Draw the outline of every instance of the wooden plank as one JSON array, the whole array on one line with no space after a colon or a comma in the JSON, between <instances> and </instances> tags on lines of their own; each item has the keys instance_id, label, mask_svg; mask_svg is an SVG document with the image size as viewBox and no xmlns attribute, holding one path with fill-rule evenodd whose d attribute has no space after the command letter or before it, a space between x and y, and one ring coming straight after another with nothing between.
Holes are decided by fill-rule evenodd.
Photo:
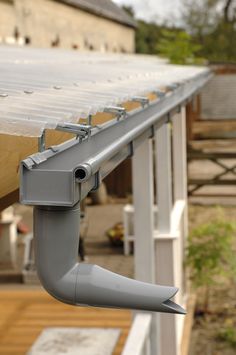
<instances>
[{"instance_id":1,"label":"wooden plank","mask_svg":"<svg viewBox=\"0 0 236 355\"><path fill-rule=\"evenodd\" d=\"M149 335L152 319L152 318L151 314L137 314L135 317L131 330L123 351L121 355L142 355L145 346L145 342L147 341Z\"/></svg>"},{"instance_id":2,"label":"wooden plank","mask_svg":"<svg viewBox=\"0 0 236 355\"><path fill-rule=\"evenodd\" d=\"M189 179L188 182L189 185L196 185L200 186L205 185L236 185L236 179L223 179L217 180L219 179L212 178L211 180L203 179Z\"/></svg>"},{"instance_id":3,"label":"wooden plank","mask_svg":"<svg viewBox=\"0 0 236 355\"><path fill-rule=\"evenodd\" d=\"M187 314L185 317L183 332L181 346L181 355L188 355L189 353L189 348L191 336L191 334L194 318L194 312L196 300L196 296L192 294L192 295L189 296L187 304Z\"/></svg>"},{"instance_id":4,"label":"wooden plank","mask_svg":"<svg viewBox=\"0 0 236 355\"><path fill-rule=\"evenodd\" d=\"M171 146L170 127L169 123L165 123L155 132L156 158L156 176L157 198L157 205L161 207L158 212L158 216L159 220L158 227L160 233L162 234L169 233L171 229L171 221L172 199L172 193L171 154Z\"/></svg>"},{"instance_id":5,"label":"wooden plank","mask_svg":"<svg viewBox=\"0 0 236 355\"><path fill-rule=\"evenodd\" d=\"M101 309L93 308L75 307L63 304L50 297L45 291L39 290L21 290L14 289L10 290L0 290L0 354L22 355L26 353L43 329L50 326L54 327L58 326L79 327L109 327L121 329L121 334L113 355L120 355L122 350L130 329L132 320L130 311L123 310Z\"/></svg>"},{"instance_id":6,"label":"wooden plank","mask_svg":"<svg viewBox=\"0 0 236 355\"><path fill-rule=\"evenodd\" d=\"M27 137L23 137L7 135L0 134L0 199L5 196L18 189L19 185L19 165L21 160L25 158L29 155L34 153L38 151L38 142L37 138ZM73 135L61 132L53 131L48 129L46 136L46 145L48 146L52 145L59 144L73 137Z\"/></svg>"},{"instance_id":7,"label":"wooden plank","mask_svg":"<svg viewBox=\"0 0 236 355\"><path fill-rule=\"evenodd\" d=\"M134 223L135 245L135 278L140 281L152 283L155 282L154 265L154 240L153 236L154 230L154 220L153 216L154 194L153 169L153 155L152 140L147 140L139 146L135 151L132 161L133 190L134 208Z\"/></svg>"},{"instance_id":8,"label":"wooden plank","mask_svg":"<svg viewBox=\"0 0 236 355\"><path fill-rule=\"evenodd\" d=\"M181 112L177 114L172 117L173 127L172 133L173 137L172 154L173 165L173 169L174 199L175 201L180 200L187 200L187 168L186 164L187 160L186 155L187 155L186 148L186 125L185 108L181 108Z\"/></svg>"},{"instance_id":9,"label":"wooden plank","mask_svg":"<svg viewBox=\"0 0 236 355\"><path fill-rule=\"evenodd\" d=\"M1 198L0 199L0 212L2 211L9 206L19 201L19 189L13 191ZM4 282L2 279L1 282Z\"/></svg>"},{"instance_id":10,"label":"wooden plank","mask_svg":"<svg viewBox=\"0 0 236 355\"><path fill-rule=\"evenodd\" d=\"M192 101L188 103L186 107L187 127L186 126L187 134L187 141L194 139L194 135L193 128L196 121L199 117L198 112L199 108L199 104L197 104L197 110L195 110L194 103L194 101Z\"/></svg>"},{"instance_id":11,"label":"wooden plank","mask_svg":"<svg viewBox=\"0 0 236 355\"><path fill-rule=\"evenodd\" d=\"M211 160L213 161L217 159L236 159L236 153L234 152L211 152L211 153L198 150L193 150L188 153L188 160Z\"/></svg>"},{"instance_id":12,"label":"wooden plank","mask_svg":"<svg viewBox=\"0 0 236 355\"><path fill-rule=\"evenodd\" d=\"M153 213L154 197L154 182L153 159L153 141L150 139L142 143L135 151L132 161L133 192L134 208L134 224L135 246L135 252L134 256L135 262L135 278L144 282L155 283L155 267L154 244L154 217ZM152 313L152 317L150 335L150 345L152 354L160 354L159 349L159 315L156 313Z\"/></svg>"},{"instance_id":13,"label":"wooden plank","mask_svg":"<svg viewBox=\"0 0 236 355\"><path fill-rule=\"evenodd\" d=\"M236 136L236 121L234 120L200 120L195 122L194 122L192 130L193 131L193 135L195 139L220 139L235 138Z\"/></svg>"},{"instance_id":14,"label":"wooden plank","mask_svg":"<svg viewBox=\"0 0 236 355\"><path fill-rule=\"evenodd\" d=\"M156 151L156 175L157 197L157 205L159 206L158 215L158 234L156 240L155 252L156 260L156 275L158 284L173 285L180 287L182 271L182 264L180 256L180 240L179 236L171 234L172 230L171 222L173 204L172 199L172 163L171 165L172 156L170 130L170 126L168 122L157 130L155 135ZM167 314L160 314L160 329L161 349L160 354L176 355L179 353L177 337L177 324L175 316ZM180 302L180 293L178 293L175 298L176 303Z\"/></svg>"},{"instance_id":15,"label":"wooden plank","mask_svg":"<svg viewBox=\"0 0 236 355\"><path fill-rule=\"evenodd\" d=\"M132 177L131 164L131 160L132 159L128 158L119 165L104 179L104 182L106 186L108 194L118 196L116 197L124 198L132 194Z\"/></svg>"}]
</instances>

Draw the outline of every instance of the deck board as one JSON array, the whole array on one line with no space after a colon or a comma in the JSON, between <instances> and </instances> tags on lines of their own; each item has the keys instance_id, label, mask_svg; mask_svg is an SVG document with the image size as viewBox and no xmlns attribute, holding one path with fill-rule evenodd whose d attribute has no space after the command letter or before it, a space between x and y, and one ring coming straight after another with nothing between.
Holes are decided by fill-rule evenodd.
<instances>
[{"instance_id":1,"label":"deck board","mask_svg":"<svg viewBox=\"0 0 236 355\"><path fill-rule=\"evenodd\" d=\"M81 307L75 307L63 304L55 300L42 290L9 290L0 290L0 355L22 355L26 353L44 328L45 327L82 327L121 328L121 334L115 349L113 355L120 355L122 350L130 329L132 320L130 311L126 310L118 310Z\"/></svg>"}]
</instances>

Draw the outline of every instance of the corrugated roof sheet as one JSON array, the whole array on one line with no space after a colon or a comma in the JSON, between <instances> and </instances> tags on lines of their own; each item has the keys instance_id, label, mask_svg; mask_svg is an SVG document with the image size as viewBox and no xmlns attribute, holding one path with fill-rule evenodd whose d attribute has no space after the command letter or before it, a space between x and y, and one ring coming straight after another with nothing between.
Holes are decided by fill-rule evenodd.
<instances>
[{"instance_id":1,"label":"corrugated roof sheet","mask_svg":"<svg viewBox=\"0 0 236 355\"><path fill-rule=\"evenodd\" d=\"M66 51L57 49L43 49L0 47L0 132L13 135L40 136L44 129L55 129L59 122L78 122L79 118L84 118L102 111L108 106L121 104L137 96L144 95L177 82L181 87L186 81L193 80L209 70L199 67L169 65L154 56L146 56L115 54L107 54Z\"/></svg>"},{"instance_id":2,"label":"corrugated roof sheet","mask_svg":"<svg viewBox=\"0 0 236 355\"><path fill-rule=\"evenodd\" d=\"M132 27L136 27L136 23L134 19L133 19L121 8L111 1L109 0L56 0L74 6L93 13L95 14L112 20Z\"/></svg>"}]
</instances>

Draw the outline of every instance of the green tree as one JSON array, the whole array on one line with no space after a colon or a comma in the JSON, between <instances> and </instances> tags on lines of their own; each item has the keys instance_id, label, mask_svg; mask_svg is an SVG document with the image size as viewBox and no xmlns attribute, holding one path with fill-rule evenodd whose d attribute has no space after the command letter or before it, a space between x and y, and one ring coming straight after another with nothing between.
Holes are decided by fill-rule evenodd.
<instances>
[{"instance_id":1,"label":"green tree","mask_svg":"<svg viewBox=\"0 0 236 355\"><path fill-rule=\"evenodd\" d=\"M165 30L160 34L162 35L157 46L157 50L160 55L169 59L171 63L180 64L189 64L196 63L197 59L196 55L199 51L201 47L198 45L193 43L191 35L184 31L175 31Z\"/></svg>"},{"instance_id":2,"label":"green tree","mask_svg":"<svg viewBox=\"0 0 236 355\"><path fill-rule=\"evenodd\" d=\"M123 5L122 8L127 14L133 18L135 17L134 8L133 10L132 6L127 6Z\"/></svg>"},{"instance_id":3,"label":"green tree","mask_svg":"<svg viewBox=\"0 0 236 355\"><path fill-rule=\"evenodd\" d=\"M148 54L156 54L157 52L157 47L156 49L157 44L160 39L162 30L162 27L154 23L148 23L144 21L139 20L137 23L138 25L136 32L136 51L137 53Z\"/></svg>"},{"instance_id":4,"label":"green tree","mask_svg":"<svg viewBox=\"0 0 236 355\"><path fill-rule=\"evenodd\" d=\"M201 44L201 51L198 53L212 62L236 62L236 0L201 0L197 1L191 0L184 0L184 10L182 15L182 19L188 32L193 36L195 43Z\"/></svg>"}]
</instances>

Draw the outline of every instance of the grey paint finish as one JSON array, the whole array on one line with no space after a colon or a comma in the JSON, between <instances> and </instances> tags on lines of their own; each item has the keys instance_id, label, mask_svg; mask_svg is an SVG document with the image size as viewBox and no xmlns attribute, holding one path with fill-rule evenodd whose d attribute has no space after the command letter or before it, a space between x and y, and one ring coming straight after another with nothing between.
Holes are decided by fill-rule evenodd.
<instances>
[{"instance_id":1,"label":"grey paint finish","mask_svg":"<svg viewBox=\"0 0 236 355\"><path fill-rule=\"evenodd\" d=\"M157 100L144 109L139 109L128 115L126 119L110 123L104 129L93 132L89 140L85 140L81 142L77 140L72 140L57 147L57 149L50 149L44 152L36 154L23 161L21 167L21 179L20 196L21 202L26 204L55 206L73 206L80 200L84 198L91 189L96 188L100 178L102 178L117 165L117 159L120 161L133 153L133 149L145 139L153 135L154 126L164 123L168 118L168 112L173 111L206 83L210 75L207 71L205 75L199 76L193 83L192 81L178 88L161 100ZM82 167L87 175L83 182L78 182L75 176L75 171ZM122 157L117 158L117 154L123 150L126 146L127 148L124 152Z\"/></svg>"},{"instance_id":2,"label":"grey paint finish","mask_svg":"<svg viewBox=\"0 0 236 355\"><path fill-rule=\"evenodd\" d=\"M236 119L236 102L235 98L236 86L236 75L231 74L229 75L218 75L214 76L211 80L205 87L202 91L201 96L201 107L202 105L201 114L202 118L207 119Z\"/></svg>"},{"instance_id":3,"label":"grey paint finish","mask_svg":"<svg viewBox=\"0 0 236 355\"><path fill-rule=\"evenodd\" d=\"M83 305L118 308L127 308L161 312L185 314L185 310L170 300L174 296L178 289L174 287L161 286L137 281L119 275L104 269L96 265L84 264L77 263L77 255L79 239L79 205L74 206L76 207L63 209L58 208L50 209L37 207L34 211L35 258L39 277L46 290L54 297L63 302L74 305Z\"/></svg>"},{"instance_id":4,"label":"grey paint finish","mask_svg":"<svg viewBox=\"0 0 236 355\"><path fill-rule=\"evenodd\" d=\"M123 119L113 121L93 130L89 139L79 140L72 140L29 157L21 163L21 182L20 197L22 203L35 205L34 220L35 246L36 264L40 280L47 291L57 299L73 305L84 305L119 308L129 308L141 310L184 314L185 312L181 307L170 300L177 292L177 288L162 286L141 282L126 278L94 265L84 264L78 264L77 260L79 237L79 203L92 189L96 189L102 179L122 161L128 156L132 155L137 146L150 137L154 136L154 131L164 123L169 120L171 115L190 99L208 80L210 74L208 70L196 70L190 69L189 76L184 76L184 80L179 80L177 85L167 86L168 92L146 106L127 114ZM72 92L68 92L69 104L71 99ZM147 77L148 91L151 78ZM177 68L175 72L175 80L178 76Z\"/></svg>"}]
</instances>

